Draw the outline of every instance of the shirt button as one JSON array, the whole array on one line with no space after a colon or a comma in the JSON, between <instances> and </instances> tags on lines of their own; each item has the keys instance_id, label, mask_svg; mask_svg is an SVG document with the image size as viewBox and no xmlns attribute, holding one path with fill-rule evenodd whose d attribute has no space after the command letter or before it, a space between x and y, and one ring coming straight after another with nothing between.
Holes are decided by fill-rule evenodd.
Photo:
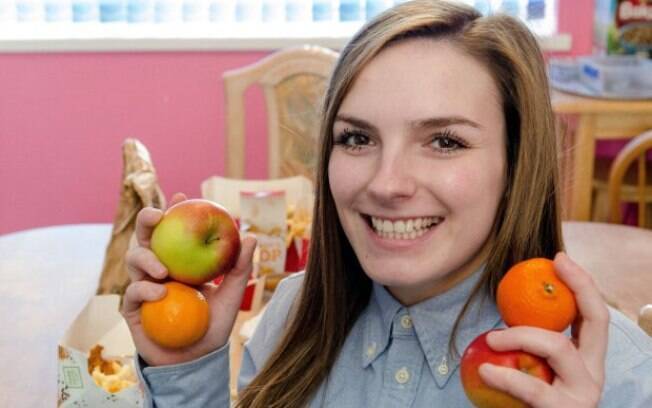
<instances>
[{"instance_id":1,"label":"shirt button","mask_svg":"<svg viewBox=\"0 0 652 408\"><path fill-rule=\"evenodd\" d=\"M441 362L439 366L438 367L438 371L440 375L447 375L449 371L448 365L447 364L446 357L443 357Z\"/></svg>"},{"instance_id":2,"label":"shirt button","mask_svg":"<svg viewBox=\"0 0 652 408\"><path fill-rule=\"evenodd\" d=\"M408 369L404 367L396 371L395 375L395 379L397 383L401 384L405 384L406 383L410 380L410 375Z\"/></svg>"},{"instance_id":3,"label":"shirt button","mask_svg":"<svg viewBox=\"0 0 652 408\"><path fill-rule=\"evenodd\" d=\"M405 329L408 329L412 328L412 321L410 316L408 315L403 315L400 321L401 322L401 326Z\"/></svg>"},{"instance_id":4,"label":"shirt button","mask_svg":"<svg viewBox=\"0 0 652 408\"><path fill-rule=\"evenodd\" d=\"M375 353L376 349L376 344L374 341L367 346L366 353L366 355L369 357L373 357Z\"/></svg>"}]
</instances>

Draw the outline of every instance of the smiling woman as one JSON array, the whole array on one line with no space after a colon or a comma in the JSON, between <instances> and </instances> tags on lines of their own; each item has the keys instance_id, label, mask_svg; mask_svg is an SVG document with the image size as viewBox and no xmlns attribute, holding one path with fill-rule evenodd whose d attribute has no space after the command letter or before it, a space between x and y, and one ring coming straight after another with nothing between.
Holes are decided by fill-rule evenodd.
<instances>
[{"instance_id":1,"label":"smiling woman","mask_svg":"<svg viewBox=\"0 0 652 408\"><path fill-rule=\"evenodd\" d=\"M450 41L422 38L398 43L380 52L362 71L340 106L333 128L334 146L328 168L330 186L343 229L365 273L376 282L386 286L394 296L408 306L447 290L474 272L484 260L486 245L500 201L504 194L506 178L505 123L495 82L487 70ZM425 219L426 225L418 239L396 239L395 230ZM370 218L383 226L381 235L369 222ZM470 220L474 220L474 228L465 227Z\"/></svg>"}]
</instances>

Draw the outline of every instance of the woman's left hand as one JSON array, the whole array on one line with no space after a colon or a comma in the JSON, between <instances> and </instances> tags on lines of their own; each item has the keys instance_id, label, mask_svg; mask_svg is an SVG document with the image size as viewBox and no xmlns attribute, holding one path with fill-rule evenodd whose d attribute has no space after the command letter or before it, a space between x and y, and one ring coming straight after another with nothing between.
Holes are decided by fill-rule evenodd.
<instances>
[{"instance_id":1,"label":"woman's left hand","mask_svg":"<svg viewBox=\"0 0 652 408\"><path fill-rule=\"evenodd\" d=\"M553 384L548 384L537 378L513 369L487 364L481 365L479 369L480 376L489 386L506 392L535 408L562 407L593 408L598 406L601 397L604 380L609 318L609 312L591 276L562 252L555 257L554 263L557 274L575 294L579 315L572 327L572 339L561 333L530 327L513 327L491 333L487 337L488 345L496 351L523 350L546 359L556 374Z\"/></svg>"}]
</instances>

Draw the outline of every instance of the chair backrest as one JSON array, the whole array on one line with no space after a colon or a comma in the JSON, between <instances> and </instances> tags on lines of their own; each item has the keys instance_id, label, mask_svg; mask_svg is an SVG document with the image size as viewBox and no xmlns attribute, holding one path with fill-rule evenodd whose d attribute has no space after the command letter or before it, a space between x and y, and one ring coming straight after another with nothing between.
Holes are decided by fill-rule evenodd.
<instances>
[{"instance_id":1,"label":"chair backrest","mask_svg":"<svg viewBox=\"0 0 652 408\"><path fill-rule=\"evenodd\" d=\"M252 85L258 85L263 89L267 112L268 152L268 178L275 178L302 175L314 181L314 168L317 154L320 111L321 103L331 71L339 54L334 51L317 46L303 46L282 49L249 66L227 71L223 75L226 112L226 177L244 179L245 161L245 110L244 97L246 89Z\"/></svg>"},{"instance_id":2,"label":"chair backrest","mask_svg":"<svg viewBox=\"0 0 652 408\"><path fill-rule=\"evenodd\" d=\"M609 217L611 222L620 223L622 218L621 211L621 192L623 185L623 179L633 163L637 161L637 193L638 215L638 226L646 226L646 208L649 200L646 198L649 194L650 187L647 181L647 169L649 165L647 162L647 154L648 150L652 150L652 130L650 130L638 135L626 144L616 157L610 170L608 182L608 187Z\"/></svg>"}]
</instances>

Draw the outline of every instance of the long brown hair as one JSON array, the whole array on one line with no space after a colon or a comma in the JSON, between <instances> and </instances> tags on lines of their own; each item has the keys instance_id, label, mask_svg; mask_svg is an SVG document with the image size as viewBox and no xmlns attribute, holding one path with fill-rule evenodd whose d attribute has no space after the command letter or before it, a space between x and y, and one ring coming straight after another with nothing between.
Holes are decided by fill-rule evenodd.
<instances>
[{"instance_id":1,"label":"long brown hair","mask_svg":"<svg viewBox=\"0 0 652 408\"><path fill-rule=\"evenodd\" d=\"M341 227L330 190L327 169L333 143L332 127L337 111L360 71L383 49L394 43L415 38L446 39L486 66L500 90L506 126L507 188L496 215L484 274L456 321L451 338L452 352L457 326L473 298L485 292L493 297L498 282L510 265L527 258L541 256L550 258L563 247L560 230L556 141L543 58L534 37L521 23L510 17L497 15L483 17L472 8L459 4L433 0L415 0L395 6L371 21L356 34L342 51L332 75L324 101L320 131L321 141L316 183L316 200L312 230L313 238L302 289L294 306L290 322L278 345L256 377L241 393L237 406L246 408L301 407L308 403L333 366L351 328L369 302L372 283L363 271Z\"/></svg>"}]
</instances>

